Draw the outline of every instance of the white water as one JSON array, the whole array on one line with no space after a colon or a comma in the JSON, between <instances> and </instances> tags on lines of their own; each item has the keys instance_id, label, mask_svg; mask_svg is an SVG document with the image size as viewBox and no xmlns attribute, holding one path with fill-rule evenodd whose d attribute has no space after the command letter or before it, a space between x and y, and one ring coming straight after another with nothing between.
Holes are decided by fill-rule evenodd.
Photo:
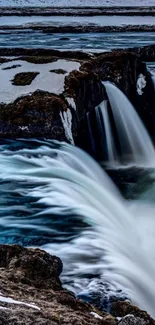
<instances>
[{"instance_id":1,"label":"white water","mask_svg":"<svg viewBox=\"0 0 155 325\"><path fill-rule=\"evenodd\" d=\"M65 143L61 144L59 148L52 148L52 142L48 142L47 145L43 144L37 149L25 149L14 152L6 150L5 152L0 153L0 178L4 180L15 180L17 184L16 191L21 188L23 182L31 185L28 191L23 191L23 195L28 195L37 198L39 203L45 204L46 215L56 214L60 215L80 215L94 223L97 232L94 237L93 231L86 232L87 244L87 251L85 236L75 239L70 246L71 250L67 252L68 266L73 273L73 266L78 273L79 271L75 259L74 253L82 258L82 268L86 267L85 272L96 267L103 271L110 280L116 282L121 287L128 291L132 300L155 317L155 271L154 234L149 230L155 229L155 223L154 219L147 219L147 231L145 228L146 220L139 218L137 222L134 214L129 212L128 204L123 199L113 184L100 167L94 160L81 150ZM96 256L90 261L89 256L92 254L90 249L92 244L91 238L96 249ZM54 245L43 246L50 252L58 253L58 249L54 251ZM101 256L99 265L95 265L95 258L98 259L98 252ZM0 218L0 225L3 226L5 220ZM35 215L41 217L45 211ZM61 254L63 255L65 251L62 246ZM17 221L19 226L20 220Z\"/></svg>"},{"instance_id":2,"label":"white water","mask_svg":"<svg viewBox=\"0 0 155 325\"><path fill-rule=\"evenodd\" d=\"M153 72L151 76L154 87L155 90L155 74Z\"/></svg>"},{"instance_id":3,"label":"white water","mask_svg":"<svg viewBox=\"0 0 155 325\"><path fill-rule=\"evenodd\" d=\"M136 111L133 106L123 92L119 89L113 84L109 82L103 82L107 93L115 123L119 140L119 144L121 149L121 153L122 159L125 163L129 163L138 166L155 166L155 154L153 145L145 128ZM112 132L112 128L110 124L110 120L108 114L107 108L105 108L105 100L99 106L104 120L106 135L106 139L108 151L109 161L108 161L112 166L121 162L118 160L119 154L115 145L114 144L114 137Z\"/></svg>"},{"instance_id":4,"label":"white water","mask_svg":"<svg viewBox=\"0 0 155 325\"><path fill-rule=\"evenodd\" d=\"M108 112L108 105L107 101L104 100L99 106L95 107L96 114L97 120L98 125L101 138L102 139L104 139L103 124L104 123L105 134L107 146L107 148L108 162L113 165L115 165L118 160L118 158L116 150L114 143L114 139L112 134L112 130L110 122L110 120ZM101 119L102 116L102 121ZM100 115L101 113L101 117Z\"/></svg>"}]
</instances>

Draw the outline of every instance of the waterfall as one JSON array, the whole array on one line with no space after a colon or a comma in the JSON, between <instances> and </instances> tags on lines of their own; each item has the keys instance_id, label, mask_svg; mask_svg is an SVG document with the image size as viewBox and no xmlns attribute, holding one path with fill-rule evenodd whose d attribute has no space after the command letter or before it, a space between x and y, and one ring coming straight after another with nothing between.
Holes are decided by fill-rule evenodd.
<instances>
[{"instance_id":1,"label":"waterfall","mask_svg":"<svg viewBox=\"0 0 155 325\"><path fill-rule=\"evenodd\" d=\"M151 76L154 87L155 90L155 74L152 73Z\"/></svg>"},{"instance_id":2,"label":"waterfall","mask_svg":"<svg viewBox=\"0 0 155 325\"><path fill-rule=\"evenodd\" d=\"M103 82L104 86L105 86L110 105L107 109L107 103L104 101L96 108L96 112L98 124L99 129L101 129L101 118L103 119L104 123L105 134L108 154L108 162L110 165L121 164L130 164L138 166L154 166L155 160L155 154L153 145L149 136L145 128L136 111L133 106L125 95L113 84L109 82ZM111 118L109 114L110 108L111 110L112 116L117 135L117 142L113 132L113 128L111 125ZM118 152L118 145L120 149L120 152Z\"/></svg>"},{"instance_id":3,"label":"waterfall","mask_svg":"<svg viewBox=\"0 0 155 325\"><path fill-rule=\"evenodd\" d=\"M110 162L113 166L117 161L117 154L112 133L112 129L111 127L110 120L108 112L108 103L105 99L98 107L95 107L97 121L100 135L101 139L105 138L104 137L103 126L104 123L105 137L106 137L107 151L108 162Z\"/></svg>"},{"instance_id":4,"label":"waterfall","mask_svg":"<svg viewBox=\"0 0 155 325\"><path fill-rule=\"evenodd\" d=\"M147 67L147 68L151 75L152 82L154 86L154 90L155 88L155 62L148 62L146 63Z\"/></svg>"},{"instance_id":5,"label":"waterfall","mask_svg":"<svg viewBox=\"0 0 155 325\"><path fill-rule=\"evenodd\" d=\"M129 292L131 299L142 308L146 310L155 318L155 272L154 235L151 231L155 228L155 221L153 217L150 225L148 215L144 225L143 219L136 219L134 215L129 209L128 203L123 199L112 182L98 164L87 154L81 150L68 144L49 141L44 142L40 142L40 146L35 149L21 149L21 145L12 151L7 148L0 152L0 180L8 182L10 181L15 183L15 195L19 194L25 196L32 197L37 199L37 205L44 204L44 209L34 216L39 219L37 225L35 223L35 217L27 224L34 229L37 226L46 231L41 221L41 216L48 215L63 215L82 216L96 227L95 246L97 252L97 247L102 251L103 257L100 262L100 266L107 277ZM12 224L26 228L26 217L23 225L22 219L18 217L17 220L13 220L12 215L7 215L7 226L12 228ZM80 244L80 250L76 248L76 253L84 254L83 241L79 240ZM111 96L110 90L113 90L113 86L107 85L108 92ZM0 218L0 227L4 226L4 218ZM86 257L82 259L87 265L88 258ZM51 243L51 252L56 252ZM26 186L23 191L22 187L25 182ZM73 255L70 263L74 263ZM68 251L68 258L72 252ZM76 272L78 272L77 265L75 266ZM87 257L89 252L87 249L86 255Z\"/></svg>"}]
</instances>

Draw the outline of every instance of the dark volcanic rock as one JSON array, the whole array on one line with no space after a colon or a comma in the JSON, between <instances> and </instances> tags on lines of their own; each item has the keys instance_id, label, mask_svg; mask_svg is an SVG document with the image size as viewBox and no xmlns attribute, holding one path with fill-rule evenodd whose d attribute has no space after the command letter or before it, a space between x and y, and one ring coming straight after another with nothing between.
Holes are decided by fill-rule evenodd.
<instances>
[{"instance_id":1,"label":"dark volcanic rock","mask_svg":"<svg viewBox=\"0 0 155 325\"><path fill-rule=\"evenodd\" d=\"M125 302L120 301L113 303L111 309L111 313L113 316L120 317L124 317L127 315L131 315L136 316L134 317L142 320L142 322L141 323L137 321L137 323L137 325L140 324L144 324L155 325L155 320L152 319L147 312L141 310L136 306L132 305L128 302ZM126 322L127 323L123 322L125 323L120 323L120 325L131 324L136 324L136 323Z\"/></svg>"},{"instance_id":2,"label":"dark volcanic rock","mask_svg":"<svg viewBox=\"0 0 155 325\"><path fill-rule=\"evenodd\" d=\"M0 16L34 16L55 16L59 15L64 16L62 15L69 16L97 16L102 15L104 16L116 15L139 16L154 16L155 14L155 7L145 6L140 7L134 6L135 7L131 6L126 7L120 6L119 7L115 6L109 7L111 6L105 6L101 3L100 7L92 6L68 7L27 7L1 7L0 10Z\"/></svg>"},{"instance_id":3,"label":"dark volcanic rock","mask_svg":"<svg viewBox=\"0 0 155 325\"><path fill-rule=\"evenodd\" d=\"M0 58L0 64L5 63L10 61L11 60L1 57Z\"/></svg>"},{"instance_id":4,"label":"dark volcanic rock","mask_svg":"<svg viewBox=\"0 0 155 325\"><path fill-rule=\"evenodd\" d=\"M67 97L74 98L76 104L77 126L78 124L76 137L75 139L76 143L84 149L90 151L89 146L89 135L86 116L87 116L87 113L94 109L98 105L102 102L106 95L104 88L102 84L99 76L95 73L94 73L92 69L84 69L81 67L80 71L73 71L70 75L66 77L65 88L65 92Z\"/></svg>"},{"instance_id":5,"label":"dark volcanic rock","mask_svg":"<svg viewBox=\"0 0 155 325\"><path fill-rule=\"evenodd\" d=\"M59 279L59 276L62 270L62 263L59 258L50 255L38 249L28 249L15 245L11 246L3 245L0 248L0 290L4 297L9 297L23 304L17 304L14 302L0 302L0 306L9 309L0 309L0 324L5 325L18 325L22 324L37 325L37 324L42 325L46 324L51 325L59 324L64 325L97 325L101 324L108 325L116 325L116 321L114 317L101 312L90 305L79 300L74 295L74 294L64 289L63 288ZM96 312L99 318L95 318L90 312ZM24 305L26 304L30 304L32 306Z\"/></svg>"},{"instance_id":6,"label":"dark volcanic rock","mask_svg":"<svg viewBox=\"0 0 155 325\"><path fill-rule=\"evenodd\" d=\"M62 271L62 263L60 259L54 256L52 256L38 249L35 250L31 249L26 249L16 245L8 246L2 245L0 248L0 269L6 269L6 275L8 279L15 283L20 283L31 285L39 288L44 287L44 289L51 287L55 289L61 289L61 284L59 278L59 276Z\"/></svg>"},{"instance_id":7,"label":"dark volcanic rock","mask_svg":"<svg viewBox=\"0 0 155 325\"><path fill-rule=\"evenodd\" d=\"M53 62L53 60L57 60L58 58L69 59L74 59L85 60L90 58L90 54L84 52L78 51L65 51L63 52L58 50L48 49L35 49L15 48L0 48L0 56L8 56L8 62L9 60L9 56L23 56L24 59L28 61L34 63L44 63Z\"/></svg>"},{"instance_id":8,"label":"dark volcanic rock","mask_svg":"<svg viewBox=\"0 0 155 325\"><path fill-rule=\"evenodd\" d=\"M57 61L57 57L56 56L52 56L46 55L48 56L44 55L46 56L43 55L39 56L36 55L32 56L28 56L21 58L23 57L19 58L22 60L22 59L26 61L27 62L36 64L40 64L51 63Z\"/></svg>"},{"instance_id":9,"label":"dark volcanic rock","mask_svg":"<svg viewBox=\"0 0 155 325\"><path fill-rule=\"evenodd\" d=\"M148 322L144 320L145 319L138 317L133 316L135 315L128 315L124 317L120 320L119 325L147 325L148 323Z\"/></svg>"},{"instance_id":10,"label":"dark volcanic rock","mask_svg":"<svg viewBox=\"0 0 155 325\"><path fill-rule=\"evenodd\" d=\"M50 70L50 72L58 74L66 74L68 72L62 69L53 69L55 70Z\"/></svg>"},{"instance_id":11,"label":"dark volcanic rock","mask_svg":"<svg viewBox=\"0 0 155 325\"><path fill-rule=\"evenodd\" d=\"M133 48L128 50L131 51L137 55L141 60L146 61L155 61L155 45L148 45L150 46L139 47Z\"/></svg>"},{"instance_id":12,"label":"dark volcanic rock","mask_svg":"<svg viewBox=\"0 0 155 325\"><path fill-rule=\"evenodd\" d=\"M47 25L35 24L35 25L32 23L27 26L25 25L13 25L9 26L5 25L1 26L1 29L6 31L15 30L19 30L17 29L23 30L28 32L30 28L35 31L41 31L44 33L48 34L61 33L61 34L66 33L70 33L74 34L81 33L101 33L122 32L154 32L155 30L155 25L141 25L143 24L137 25L124 25L126 24L119 26L115 25L111 26L102 26L99 24L89 23L91 24L79 24L65 25L61 24L46 26ZM62 37L61 40L66 40L66 41L70 38L66 37Z\"/></svg>"},{"instance_id":13,"label":"dark volcanic rock","mask_svg":"<svg viewBox=\"0 0 155 325\"><path fill-rule=\"evenodd\" d=\"M39 73L40 72L24 72L16 74L13 80L12 79L12 84L17 86L21 86L30 85L32 82L36 77Z\"/></svg>"},{"instance_id":14,"label":"dark volcanic rock","mask_svg":"<svg viewBox=\"0 0 155 325\"><path fill-rule=\"evenodd\" d=\"M108 80L115 83L127 96L132 103L136 109L143 122L152 136L155 136L155 131L154 127L155 123L155 105L154 107L155 92L150 73L147 71L146 64L140 60L136 54L129 51L124 51L114 51L111 53L107 53L100 55L97 59L85 62L81 68L87 70L95 72L100 79L105 81ZM139 95L137 91L137 81L141 73L145 78L146 82L146 86L143 90L143 94Z\"/></svg>"},{"instance_id":15,"label":"dark volcanic rock","mask_svg":"<svg viewBox=\"0 0 155 325\"><path fill-rule=\"evenodd\" d=\"M27 249L17 245L0 245L0 324L3 325L58 325L116 325L120 322L120 325L155 325L155 321L145 312L136 307L124 302L119 302L112 305L112 315L100 311L91 305L76 298L73 293L68 291L62 287L59 277L62 270L62 263L60 259L45 252L39 249ZM117 317L122 317L119 321Z\"/></svg>"},{"instance_id":16,"label":"dark volcanic rock","mask_svg":"<svg viewBox=\"0 0 155 325\"><path fill-rule=\"evenodd\" d=\"M93 69L87 69L87 70L82 66L80 70L81 71L73 71L70 75L66 77L65 86L65 94L66 92L68 97L73 97L76 103L77 115L79 120L84 117L87 112L88 112L96 106L100 104L103 99L105 95L105 92L101 82L100 77L95 73L94 73Z\"/></svg>"},{"instance_id":17,"label":"dark volcanic rock","mask_svg":"<svg viewBox=\"0 0 155 325\"><path fill-rule=\"evenodd\" d=\"M87 148L89 141L86 113L91 111L105 99L107 99L106 93L101 81L110 81L115 83L128 97L135 107L151 135L155 137L155 112L154 101L155 93L150 73L146 70L146 64L140 60L142 54L125 50L114 51L109 53L100 53L89 54L81 52L71 51L67 51L63 52L55 50L33 49L3 49L3 55L13 56L17 55L28 62L40 64L53 62L62 59L80 62L81 66L79 70L74 70L65 76L64 92L58 96L50 93L39 91L18 99L13 103L0 105L0 137L47 137L60 140L66 140L65 134L60 117L60 111L66 111L68 107L72 110L72 131L75 142L85 148ZM146 86L143 90L142 96L137 93L137 80L142 73L146 81ZM70 98L76 103L76 110L67 103L66 98ZM60 69L51 71L57 73L63 72L60 65ZM22 75L22 83L24 79Z\"/></svg>"},{"instance_id":18,"label":"dark volcanic rock","mask_svg":"<svg viewBox=\"0 0 155 325\"><path fill-rule=\"evenodd\" d=\"M12 65L2 69L3 70L9 70L14 69L22 66L20 65L16 64L18 65Z\"/></svg>"},{"instance_id":19,"label":"dark volcanic rock","mask_svg":"<svg viewBox=\"0 0 155 325\"><path fill-rule=\"evenodd\" d=\"M13 103L0 105L0 137L18 137L22 136L27 137L47 137L56 139L60 140L65 139L63 127L60 120L60 111L67 110L67 105L63 98L46 92L40 91L36 91L36 92L27 96L22 97L18 99Z\"/></svg>"}]
</instances>

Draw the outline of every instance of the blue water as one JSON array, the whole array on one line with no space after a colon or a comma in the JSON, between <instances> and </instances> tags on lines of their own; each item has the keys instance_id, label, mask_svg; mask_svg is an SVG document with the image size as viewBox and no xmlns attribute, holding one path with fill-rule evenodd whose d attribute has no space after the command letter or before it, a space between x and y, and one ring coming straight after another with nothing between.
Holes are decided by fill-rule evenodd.
<instances>
[{"instance_id":1,"label":"blue water","mask_svg":"<svg viewBox=\"0 0 155 325\"><path fill-rule=\"evenodd\" d=\"M126 32L122 33L118 32L108 33L83 33L73 34L69 33L57 34L47 34L40 31L35 31L29 30L25 31L19 30L11 31L13 30L2 31L1 29L0 34L0 48L4 47L11 48L18 48L22 47L27 48L41 48L54 49L65 50L69 49L94 50L111 50L115 48L127 48L141 46L150 45L155 43L155 32Z\"/></svg>"},{"instance_id":2,"label":"blue water","mask_svg":"<svg viewBox=\"0 0 155 325\"><path fill-rule=\"evenodd\" d=\"M75 216L59 216L52 214L48 215L44 214L42 218L37 216L39 212L44 210L44 204L37 204L37 199L25 194L29 192L29 189L42 185L42 183L38 184L39 183L27 184L26 182L8 181L0 180L0 242L4 244L11 244L15 243L27 246L33 246L35 245L40 246L44 244L53 242L62 243L70 240L77 236L81 230L89 226L79 217ZM27 148L32 149L39 148L42 142L35 140L30 141L28 140L22 141L0 140L0 153L6 150L10 150L14 151ZM55 143L47 142L47 146L51 147L55 146Z\"/></svg>"},{"instance_id":3,"label":"blue water","mask_svg":"<svg viewBox=\"0 0 155 325\"><path fill-rule=\"evenodd\" d=\"M125 299L126 295L117 289L113 289L109 283L103 279L100 269L100 259L103 254L103 250L97 249L95 245L96 234L94 232L93 226L87 223L82 216L68 213L58 215L51 212L49 215L47 205L38 202L38 198L28 194L30 190L42 188L46 185L43 180L37 183L18 180L10 180L0 179L0 244L12 244L14 243L34 247L41 247L61 257L64 263L64 271L62 275L62 280L65 286L73 291L81 298L109 312L111 302L117 299ZM138 199L143 196L146 201L151 200L155 203L155 192L152 186L155 182L149 171L140 171L142 178L139 177L139 172L132 170L120 171L113 171L113 178L120 187L124 195L129 201ZM61 146L61 144L50 141L41 141L34 139L32 140L20 140L16 141L10 140L0 140L0 152L4 152L9 151L13 152L22 149L31 149L32 153L23 153L23 157L34 158L40 158L42 154L33 151L41 146L47 146L42 157L51 157L51 153L48 149ZM90 265L87 271L84 265ZM43 215L39 215L40 211ZM90 244L90 237L92 240Z\"/></svg>"},{"instance_id":4,"label":"blue water","mask_svg":"<svg viewBox=\"0 0 155 325\"><path fill-rule=\"evenodd\" d=\"M73 291L81 298L109 312L111 302L117 299L125 299L126 294L116 289L113 289L109 283L101 277L100 267L99 269L101 255L103 251L97 251L95 246L93 226L87 223L82 216L78 216L73 214L57 215L53 213L47 214L44 203L38 203L38 199L29 195L29 191L36 187L45 185L41 182L37 184L12 180L5 180L0 179L0 244L20 244L25 246L40 247L45 249L50 247L50 251L63 259L64 267L64 271L62 275L62 280L65 286ZM110 50L116 48L124 48L154 44L155 42L155 32L143 33L118 33L56 34L47 34L37 31L0 31L0 48L6 47L11 48L15 47L60 49L62 50L71 49L94 50ZM151 171L140 171L130 170L122 171L107 171L112 177L121 190L125 198L133 202L140 198L147 202L155 202L155 192L154 187L155 181ZM23 148L34 149L44 145L50 148L61 145L48 141L42 142L38 140L34 139L32 140L0 140L0 152L7 150L15 151ZM91 272L85 268L89 264L94 266ZM90 247L90 237L86 235L91 233L92 239ZM82 246L82 252L76 250ZM42 216L38 216L40 212L44 212ZM72 267L74 263L75 268Z\"/></svg>"}]
</instances>

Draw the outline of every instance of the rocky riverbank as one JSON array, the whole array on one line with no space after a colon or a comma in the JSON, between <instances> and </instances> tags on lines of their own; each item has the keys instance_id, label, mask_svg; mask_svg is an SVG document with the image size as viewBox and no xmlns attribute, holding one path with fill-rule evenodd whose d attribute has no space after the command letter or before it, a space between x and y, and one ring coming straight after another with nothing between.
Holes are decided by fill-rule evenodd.
<instances>
[{"instance_id":1,"label":"rocky riverbank","mask_svg":"<svg viewBox=\"0 0 155 325\"><path fill-rule=\"evenodd\" d=\"M117 302L112 304L111 309L111 314L107 314L84 302L76 298L73 293L64 289L59 277L62 271L62 262L58 257L52 256L41 250L37 249L28 249L15 245L0 245L0 324L5 325L20 325L24 324L31 325L54 325L58 324L65 325L97 325L101 324L106 325L141 325L154 325L155 321L145 312L126 302Z\"/></svg>"}]
</instances>

